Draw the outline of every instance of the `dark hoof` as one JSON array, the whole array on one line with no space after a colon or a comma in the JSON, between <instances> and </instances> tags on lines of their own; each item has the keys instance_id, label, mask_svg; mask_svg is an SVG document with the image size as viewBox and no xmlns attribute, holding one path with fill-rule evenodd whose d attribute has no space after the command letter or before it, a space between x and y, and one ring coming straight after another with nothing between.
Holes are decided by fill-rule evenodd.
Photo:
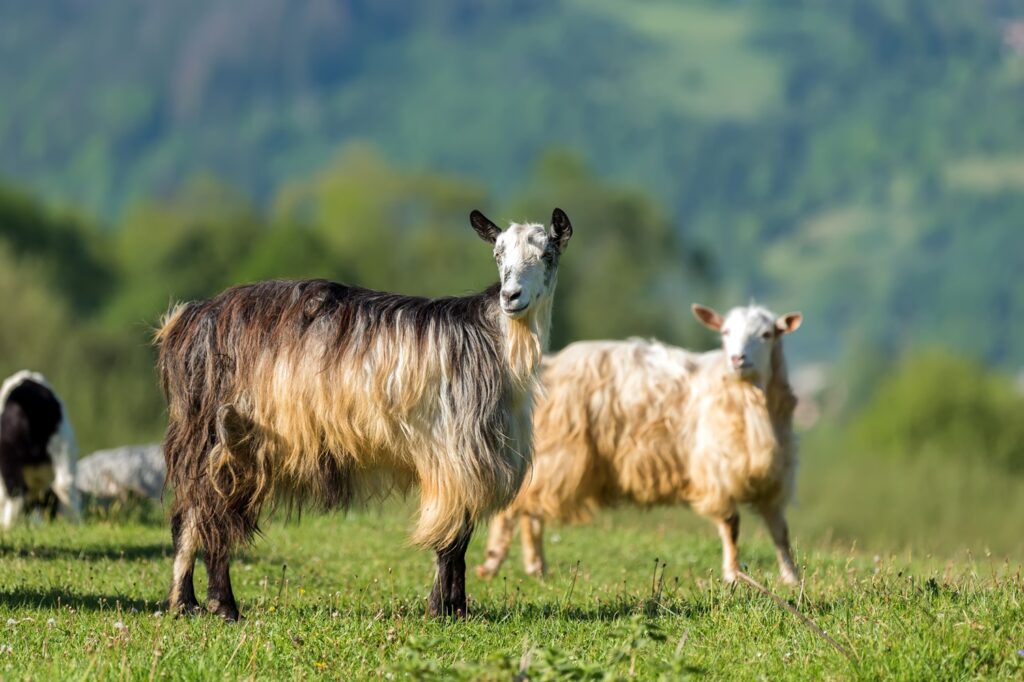
<instances>
[{"instance_id":1,"label":"dark hoof","mask_svg":"<svg viewBox=\"0 0 1024 682\"><path fill-rule=\"evenodd\" d=\"M458 620L466 620L468 611L465 603L457 604L448 603L441 605L430 604L429 615L434 618L452 618Z\"/></svg>"},{"instance_id":2,"label":"dark hoof","mask_svg":"<svg viewBox=\"0 0 1024 682\"><path fill-rule=\"evenodd\" d=\"M236 605L222 603L216 600L211 600L208 604L208 610L228 622L236 622L242 620L242 618Z\"/></svg>"}]
</instances>

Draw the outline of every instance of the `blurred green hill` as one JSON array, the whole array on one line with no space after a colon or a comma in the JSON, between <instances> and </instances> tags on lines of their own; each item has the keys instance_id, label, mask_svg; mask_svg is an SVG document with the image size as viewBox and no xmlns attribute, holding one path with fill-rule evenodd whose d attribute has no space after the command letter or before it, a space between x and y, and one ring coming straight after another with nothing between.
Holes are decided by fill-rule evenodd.
<instances>
[{"instance_id":1,"label":"blurred green hill","mask_svg":"<svg viewBox=\"0 0 1024 682\"><path fill-rule=\"evenodd\" d=\"M330 167L341 146L365 140L396 168L414 175L468 179L474 191L445 197L464 213L471 197L514 208L551 147L570 148L600 181L649 198L682 242L707 255L723 306L755 296L778 309L802 308L810 322L792 344L803 358L836 358L862 345L890 352L924 342L948 346L990 363L1024 366L1024 192L1024 58L1019 35L1024 6L1008 0L707 0L442 1L412 4L395 0L109 0L0 2L0 173L55 203L127 231L115 239L123 254L154 238L152 257L166 257L158 233L178 229L165 208L183 196L196 173L207 172L238 189L239 201L194 207L194 211L246 211L267 224L296 216L282 197L290 185ZM203 290L195 282L278 272L347 274L347 270L284 237L242 261L229 247L244 232L225 237L206 265L222 277L194 278L186 266L161 270L143 258L123 267L165 274L163 298ZM114 293L108 319L128 314L150 319L153 294L134 288ZM605 286L602 306L636 306L636 288L614 293L594 276L589 286ZM681 328L687 303L701 291L683 288L666 314ZM368 243L336 241L332 253L349 259ZM601 317L584 299L565 314ZM566 208L574 216L593 202L579 193ZM403 282L376 268L371 275L396 287ZM446 283L444 267L426 268L434 282ZM654 324L635 326L635 334L661 331ZM622 221L614 227L629 235L635 226ZM118 286L99 277L90 287ZM621 327L590 325L580 333ZM609 256L602 266L628 267ZM381 210L357 214L380 221ZM549 203L569 203L548 191Z\"/></svg>"}]
</instances>

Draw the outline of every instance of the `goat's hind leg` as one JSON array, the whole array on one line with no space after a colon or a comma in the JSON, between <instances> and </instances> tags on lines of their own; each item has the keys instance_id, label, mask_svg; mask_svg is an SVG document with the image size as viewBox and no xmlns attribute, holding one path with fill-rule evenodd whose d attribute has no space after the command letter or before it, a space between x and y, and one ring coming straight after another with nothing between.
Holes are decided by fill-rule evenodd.
<instances>
[{"instance_id":1,"label":"goat's hind leg","mask_svg":"<svg viewBox=\"0 0 1024 682\"><path fill-rule=\"evenodd\" d=\"M792 556L789 534L788 525L781 507L769 507L761 511L768 527L774 543L781 578L784 583L791 586L799 584L799 573Z\"/></svg>"},{"instance_id":2,"label":"goat's hind leg","mask_svg":"<svg viewBox=\"0 0 1024 682\"><path fill-rule=\"evenodd\" d=\"M538 516L530 514L524 514L521 518L521 532L523 551L523 559L524 569L527 574L534 577L543 577L546 572L546 565L543 548L543 539L544 521Z\"/></svg>"},{"instance_id":3,"label":"goat's hind leg","mask_svg":"<svg viewBox=\"0 0 1024 682\"><path fill-rule=\"evenodd\" d=\"M225 544L213 549L208 549L204 556L208 575L207 608L212 612L228 621L237 621L241 618L231 585L230 574L230 550Z\"/></svg>"},{"instance_id":4,"label":"goat's hind leg","mask_svg":"<svg viewBox=\"0 0 1024 682\"><path fill-rule=\"evenodd\" d=\"M491 520L486 546L485 562L475 567L475 571L478 576L485 579L492 578L497 575L507 556L513 537L516 514L506 511L498 514Z\"/></svg>"},{"instance_id":5,"label":"goat's hind leg","mask_svg":"<svg viewBox=\"0 0 1024 682\"><path fill-rule=\"evenodd\" d=\"M429 598L429 615L436 617L453 616L457 618L464 618L468 615L465 582L466 563L465 556L473 531L472 523L463 528L454 542L437 553L437 576Z\"/></svg>"},{"instance_id":6,"label":"goat's hind leg","mask_svg":"<svg viewBox=\"0 0 1024 682\"><path fill-rule=\"evenodd\" d=\"M191 615L200 611L200 606L195 595L193 577L195 562L199 546L199 535L195 520L195 512L191 508L173 513L171 520L171 526L174 556L172 583L168 599L170 610L183 615Z\"/></svg>"}]
</instances>

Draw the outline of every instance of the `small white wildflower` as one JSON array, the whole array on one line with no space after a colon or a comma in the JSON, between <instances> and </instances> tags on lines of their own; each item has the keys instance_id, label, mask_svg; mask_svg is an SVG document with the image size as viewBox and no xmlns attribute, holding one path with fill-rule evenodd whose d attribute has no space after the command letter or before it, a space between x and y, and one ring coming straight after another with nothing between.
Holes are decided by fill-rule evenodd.
<instances>
[{"instance_id":1,"label":"small white wildflower","mask_svg":"<svg viewBox=\"0 0 1024 682\"><path fill-rule=\"evenodd\" d=\"M51 627L55 626L56 624L56 620L52 617L47 620L46 624Z\"/></svg>"},{"instance_id":2,"label":"small white wildflower","mask_svg":"<svg viewBox=\"0 0 1024 682\"><path fill-rule=\"evenodd\" d=\"M163 612L158 610L153 613L153 617L161 617L163 614Z\"/></svg>"},{"instance_id":3,"label":"small white wildflower","mask_svg":"<svg viewBox=\"0 0 1024 682\"><path fill-rule=\"evenodd\" d=\"M125 624L122 621L118 620L120 621L116 621L113 625L114 628L120 630L125 630L126 628Z\"/></svg>"},{"instance_id":4,"label":"small white wildflower","mask_svg":"<svg viewBox=\"0 0 1024 682\"><path fill-rule=\"evenodd\" d=\"M13 626L18 624L17 620L13 618L9 618L6 623L9 626Z\"/></svg>"},{"instance_id":5,"label":"small white wildflower","mask_svg":"<svg viewBox=\"0 0 1024 682\"><path fill-rule=\"evenodd\" d=\"M13 654L13 646L9 644L0 645L0 654L6 654L10 655Z\"/></svg>"}]
</instances>

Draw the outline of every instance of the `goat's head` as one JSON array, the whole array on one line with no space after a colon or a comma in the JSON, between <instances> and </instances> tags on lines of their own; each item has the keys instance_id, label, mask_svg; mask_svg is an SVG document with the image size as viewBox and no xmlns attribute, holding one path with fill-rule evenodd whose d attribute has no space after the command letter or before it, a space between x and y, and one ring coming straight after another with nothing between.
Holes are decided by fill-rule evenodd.
<instances>
[{"instance_id":1,"label":"goat's head","mask_svg":"<svg viewBox=\"0 0 1024 682\"><path fill-rule=\"evenodd\" d=\"M772 353L781 336L797 330L802 322L802 313L791 313L778 317L763 307L753 305L734 308L724 317L712 309L695 303L692 307L695 317L705 326L720 333L728 367L743 379L758 382L767 382L770 378Z\"/></svg>"},{"instance_id":2,"label":"goat's head","mask_svg":"<svg viewBox=\"0 0 1024 682\"><path fill-rule=\"evenodd\" d=\"M512 224L504 232L479 211L474 210L470 217L472 226L485 241L494 245L494 254L501 280L500 304L502 311L512 319L524 317L535 303L552 294L555 284L560 255L565 249L573 231L567 215L560 209L556 208L553 213L550 233L540 224Z\"/></svg>"}]
</instances>

